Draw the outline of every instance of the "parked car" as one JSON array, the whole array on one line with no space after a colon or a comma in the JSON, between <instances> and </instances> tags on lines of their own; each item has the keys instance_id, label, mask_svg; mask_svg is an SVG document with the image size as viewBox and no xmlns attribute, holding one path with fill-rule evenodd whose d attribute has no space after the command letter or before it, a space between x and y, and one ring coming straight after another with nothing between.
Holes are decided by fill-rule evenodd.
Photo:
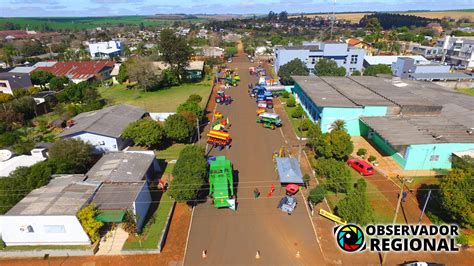
<instances>
[{"instance_id":1,"label":"parked car","mask_svg":"<svg viewBox=\"0 0 474 266\"><path fill-rule=\"evenodd\" d=\"M375 171L372 165L362 160L354 159L349 159L346 163L362 175L365 176L373 175L375 172Z\"/></svg>"}]
</instances>

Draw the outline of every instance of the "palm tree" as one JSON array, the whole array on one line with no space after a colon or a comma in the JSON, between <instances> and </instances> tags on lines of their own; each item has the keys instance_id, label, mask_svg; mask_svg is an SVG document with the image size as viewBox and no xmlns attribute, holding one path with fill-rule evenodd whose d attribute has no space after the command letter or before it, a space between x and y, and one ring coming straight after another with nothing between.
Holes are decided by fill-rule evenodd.
<instances>
[{"instance_id":1,"label":"palm tree","mask_svg":"<svg viewBox=\"0 0 474 266\"><path fill-rule=\"evenodd\" d=\"M345 131L346 129L345 127L346 123L345 121L341 119L336 119L338 120L335 120L331 126L331 129L334 130L338 130Z\"/></svg>"}]
</instances>

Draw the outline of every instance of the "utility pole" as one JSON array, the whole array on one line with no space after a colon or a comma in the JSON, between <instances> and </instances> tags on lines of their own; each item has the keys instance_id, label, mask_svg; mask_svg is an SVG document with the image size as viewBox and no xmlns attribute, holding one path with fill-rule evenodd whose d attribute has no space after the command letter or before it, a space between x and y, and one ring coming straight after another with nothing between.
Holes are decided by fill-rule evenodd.
<instances>
[{"instance_id":1,"label":"utility pole","mask_svg":"<svg viewBox=\"0 0 474 266\"><path fill-rule=\"evenodd\" d=\"M422 210L421 216L420 216L418 224L420 224L422 220L422 218L425 212L426 207L431 195L431 190L429 190L426 200L424 204L424 206Z\"/></svg>"},{"instance_id":2,"label":"utility pole","mask_svg":"<svg viewBox=\"0 0 474 266\"><path fill-rule=\"evenodd\" d=\"M200 129L199 118L196 118L197 133L197 141L201 140L200 139Z\"/></svg>"},{"instance_id":3,"label":"utility pole","mask_svg":"<svg viewBox=\"0 0 474 266\"><path fill-rule=\"evenodd\" d=\"M393 220L392 225L395 225L398 214L400 208L403 192L403 191L405 184L405 178L402 178L402 183L398 199L397 204L396 210L395 213ZM386 256L388 252L386 252L383 254L382 263L380 264L385 265L386 257Z\"/></svg>"},{"instance_id":4,"label":"utility pole","mask_svg":"<svg viewBox=\"0 0 474 266\"><path fill-rule=\"evenodd\" d=\"M330 36L330 40L332 40L333 32L334 23L335 19L335 12L336 4L336 0L334 0L333 17L332 15L331 21Z\"/></svg>"}]
</instances>

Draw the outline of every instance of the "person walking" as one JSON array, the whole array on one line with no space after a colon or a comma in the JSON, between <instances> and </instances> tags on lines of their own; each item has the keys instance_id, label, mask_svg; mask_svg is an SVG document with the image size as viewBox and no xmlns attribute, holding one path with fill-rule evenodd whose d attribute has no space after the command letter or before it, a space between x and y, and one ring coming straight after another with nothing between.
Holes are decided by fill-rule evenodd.
<instances>
[{"instance_id":1,"label":"person walking","mask_svg":"<svg viewBox=\"0 0 474 266\"><path fill-rule=\"evenodd\" d=\"M402 202L406 202L407 194L407 192L405 191L403 191L402 196Z\"/></svg>"},{"instance_id":2,"label":"person walking","mask_svg":"<svg viewBox=\"0 0 474 266\"><path fill-rule=\"evenodd\" d=\"M254 194L255 199L256 199L260 196L260 192L257 187L256 189L255 187Z\"/></svg>"}]
</instances>

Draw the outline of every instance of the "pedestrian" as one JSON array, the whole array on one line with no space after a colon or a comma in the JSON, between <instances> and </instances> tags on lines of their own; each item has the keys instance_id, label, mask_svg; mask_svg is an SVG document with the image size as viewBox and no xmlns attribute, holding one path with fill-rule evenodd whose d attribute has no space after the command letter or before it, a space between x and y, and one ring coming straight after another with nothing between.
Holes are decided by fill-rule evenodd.
<instances>
[{"instance_id":1,"label":"pedestrian","mask_svg":"<svg viewBox=\"0 0 474 266\"><path fill-rule=\"evenodd\" d=\"M407 192L405 191L403 191L402 196L402 201L405 202L406 202Z\"/></svg>"},{"instance_id":2,"label":"pedestrian","mask_svg":"<svg viewBox=\"0 0 474 266\"><path fill-rule=\"evenodd\" d=\"M256 199L260 196L260 192L257 187L256 189L255 187L254 194L255 199Z\"/></svg>"}]
</instances>

